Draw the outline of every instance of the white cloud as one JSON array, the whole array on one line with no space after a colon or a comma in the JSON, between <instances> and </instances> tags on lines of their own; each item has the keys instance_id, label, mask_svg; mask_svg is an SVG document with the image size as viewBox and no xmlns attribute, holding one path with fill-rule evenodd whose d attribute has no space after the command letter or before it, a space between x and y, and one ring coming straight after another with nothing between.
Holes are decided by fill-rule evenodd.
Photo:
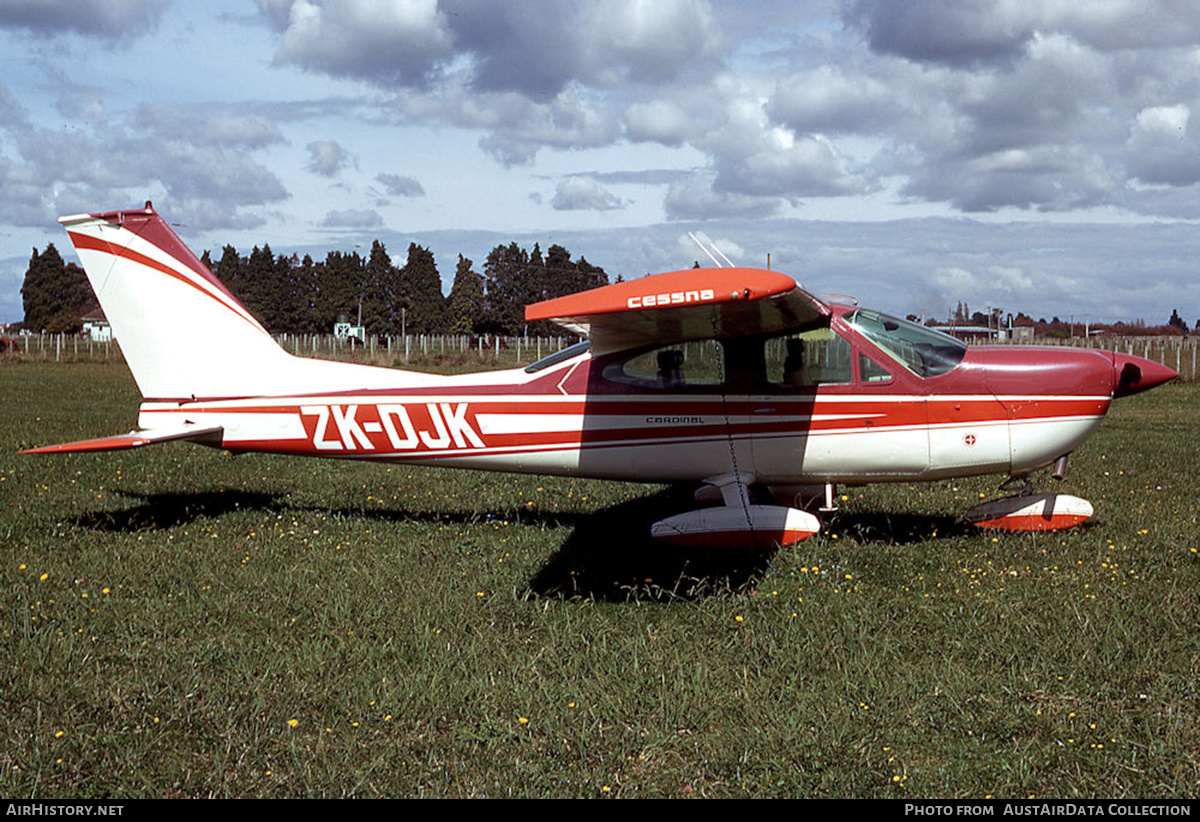
<instances>
[{"instance_id":1,"label":"white cloud","mask_svg":"<svg viewBox=\"0 0 1200 822\"><path fill-rule=\"evenodd\" d=\"M77 2L73 0L6 0L0 7L0 28L19 28L43 35L66 31L109 39L122 39L136 36L155 28L169 0L106 0L102 2Z\"/></svg>"},{"instance_id":2,"label":"white cloud","mask_svg":"<svg viewBox=\"0 0 1200 822\"><path fill-rule=\"evenodd\" d=\"M416 178L397 174L381 173L376 176L376 180L382 184L389 195L407 197L425 197L425 192L421 184Z\"/></svg>"},{"instance_id":3,"label":"white cloud","mask_svg":"<svg viewBox=\"0 0 1200 822\"><path fill-rule=\"evenodd\" d=\"M606 211L624 208L623 202L596 181L582 177L572 177L562 181L557 185L555 194L551 202L553 208L560 211L575 210L583 210Z\"/></svg>"},{"instance_id":4,"label":"white cloud","mask_svg":"<svg viewBox=\"0 0 1200 822\"><path fill-rule=\"evenodd\" d=\"M509 98L501 121L480 139L480 145L485 152L507 167L531 163L538 152L544 148L579 148L609 145L615 141L620 132L618 122L610 111L600 108L588 100L570 90L565 90L547 104L536 104L523 99Z\"/></svg>"},{"instance_id":5,"label":"white cloud","mask_svg":"<svg viewBox=\"0 0 1200 822\"><path fill-rule=\"evenodd\" d=\"M353 158L337 141L325 140L310 142L306 147L310 155L310 160L306 168L315 174L326 177L332 177L353 163Z\"/></svg>"},{"instance_id":6,"label":"white cloud","mask_svg":"<svg viewBox=\"0 0 1200 822\"><path fill-rule=\"evenodd\" d=\"M373 228L383 226L383 219L375 210L346 209L329 211L321 223L321 227L332 228L361 229Z\"/></svg>"},{"instance_id":7,"label":"white cloud","mask_svg":"<svg viewBox=\"0 0 1200 822\"><path fill-rule=\"evenodd\" d=\"M1146 3L1139 0L1111 0L1084 4L1069 0L977 0L973 2L948 4L939 0L907 0L901 4L891 0L856 0L845 7L844 20L865 34L873 51L895 54L914 60L961 65L971 65L1016 59L1032 39L1039 35L1063 34L1089 47L1112 52L1132 48L1159 48L1191 44L1200 36L1200 9L1190 3Z\"/></svg>"},{"instance_id":8,"label":"white cloud","mask_svg":"<svg viewBox=\"0 0 1200 822\"><path fill-rule=\"evenodd\" d=\"M636 142L656 142L668 146L681 146L694 132L694 126L691 119L681 106L667 100L654 100L632 104L626 111L623 118L627 137Z\"/></svg>"},{"instance_id":9,"label":"white cloud","mask_svg":"<svg viewBox=\"0 0 1200 822\"><path fill-rule=\"evenodd\" d=\"M382 0L340 0L333 2L318 0L295 0L289 4L277 1L259 4L269 18L281 29L281 41L276 61L340 76L356 77L386 84L421 84L437 65L449 57L451 37L446 25L446 18L438 9L436 0L405 0L401 3Z\"/></svg>"},{"instance_id":10,"label":"white cloud","mask_svg":"<svg viewBox=\"0 0 1200 822\"><path fill-rule=\"evenodd\" d=\"M783 204L781 198L766 196L752 196L742 193L723 191L719 192L714 189L715 176L708 174L695 174L684 180L673 182L669 187L663 203L668 220L699 220L719 218L759 218L773 216L779 213Z\"/></svg>"},{"instance_id":11,"label":"white cloud","mask_svg":"<svg viewBox=\"0 0 1200 822\"><path fill-rule=\"evenodd\" d=\"M130 122L131 126L160 140L187 142L197 145L245 150L262 148L285 141L277 124L260 114L241 114L222 109L155 103L141 105L135 111ZM90 101L90 115L82 118L95 123L104 121L104 107L97 101Z\"/></svg>"},{"instance_id":12,"label":"white cloud","mask_svg":"<svg viewBox=\"0 0 1200 822\"><path fill-rule=\"evenodd\" d=\"M704 61L721 53L721 39L708 3L694 0L618 0L614 2L595 2L584 8L578 23L581 31L587 31L586 42L593 71L598 79L610 82L624 81L661 82L680 76Z\"/></svg>"},{"instance_id":13,"label":"white cloud","mask_svg":"<svg viewBox=\"0 0 1200 822\"><path fill-rule=\"evenodd\" d=\"M881 127L896 118L897 90L879 79L843 67L825 65L781 79L766 109L772 118L800 132L853 132Z\"/></svg>"},{"instance_id":14,"label":"white cloud","mask_svg":"<svg viewBox=\"0 0 1200 822\"><path fill-rule=\"evenodd\" d=\"M1200 143L1195 134L1189 133L1190 109L1185 103L1176 105L1148 107L1139 112L1126 144L1128 151L1128 166L1130 173L1143 183L1177 186L1187 186L1200 181Z\"/></svg>"}]
</instances>

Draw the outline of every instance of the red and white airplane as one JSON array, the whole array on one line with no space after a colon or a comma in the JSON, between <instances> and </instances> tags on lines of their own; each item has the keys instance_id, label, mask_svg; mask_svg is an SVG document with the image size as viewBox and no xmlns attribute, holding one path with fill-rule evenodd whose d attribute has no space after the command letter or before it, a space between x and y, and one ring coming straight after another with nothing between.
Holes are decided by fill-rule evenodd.
<instances>
[{"instance_id":1,"label":"red and white airplane","mask_svg":"<svg viewBox=\"0 0 1200 822\"><path fill-rule=\"evenodd\" d=\"M172 440L188 440L237 452L261 452L644 482L702 484L697 509L654 524L654 537L683 545L769 546L796 542L820 530L816 516L797 507L801 489L824 489L825 508L832 508L835 484L927 481L995 473L1025 481L1025 492L968 511L975 524L1026 531L1069 527L1091 516L1091 505L1075 496L1031 493L1028 476L1051 465L1061 477L1067 457L1093 432L1114 398L1146 390L1178 376L1165 366L1126 354L1053 347L972 347L931 329L851 304L817 299L783 273L745 268L694 269L654 275L530 305L527 320L552 320L588 339L522 369L449 376L297 357L285 352L147 203L145 208L62 218L143 396L136 432L34 449L29 454L125 449Z\"/></svg>"}]
</instances>

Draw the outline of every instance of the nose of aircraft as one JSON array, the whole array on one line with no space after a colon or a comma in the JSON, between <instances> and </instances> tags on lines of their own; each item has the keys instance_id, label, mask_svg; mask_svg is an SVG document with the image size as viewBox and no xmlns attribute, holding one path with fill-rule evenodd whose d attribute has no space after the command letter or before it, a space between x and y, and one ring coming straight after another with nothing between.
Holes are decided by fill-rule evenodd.
<instances>
[{"instance_id":1,"label":"nose of aircraft","mask_svg":"<svg viewBox=\"0 0 1200 822\"><path fill-rule=\"evenodd\" d=\"M1114 397L1122 397L1148 390L1178 377L1178 373L1170 368L1147 359L1130 355L1114 353Z\"/></svg>"}]
</instances>

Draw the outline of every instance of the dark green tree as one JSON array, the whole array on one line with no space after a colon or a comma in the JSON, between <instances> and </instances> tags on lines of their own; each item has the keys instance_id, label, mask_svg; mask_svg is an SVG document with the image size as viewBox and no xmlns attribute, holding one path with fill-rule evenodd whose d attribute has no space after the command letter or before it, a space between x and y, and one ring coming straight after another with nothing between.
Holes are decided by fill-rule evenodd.
<instances>
[{"instance_id":1,"label":"dark green tree","mask_svg":"<svg viewBox=\"0 0 1200 822\"><path fill-rule=\"evenodd\" d=\"M319 295L320 277L323 267L313 261L311 255L305 254L299 264L294 267L293 274L297 296L297 311L300 319L295 333L312 334L321 332L317 322L317 306Z\"/></svg>"},{"instance_id":2,"label":"dark green tree","mask_svg":"<svg viewBox=\"0 0 1200 822\"><path fill-rule=\"evenodd\" d=\"M524 308L532 303L607 284L607 277L602 268L593 266L581 258L579 262L572 262L568 251L559 245L552 246L544 258L537 244L532 254L526 252L514 242L506 246L497 246L489 255L485 268L486 290L483 326L490 333L513 334L528 334L567 333L553 324L540 323L527 328L524 318Z\"/></svg>"},{"instance_id":3,"label":"dark green tree","mask_svg":"<svg viewBox=\"0 0 1200 822\"><path fill-rule=\"evenodd\" d=\"M74 332L81 328L80 318L98 303L82 269L73 263L65 264L52 242L40 255L34 247L21 290L24 310L23 328L31 331Z\"/></svg>"},{"instance_id":4,"label":"dark green tree","mask_svg":"<svg viewBox=\"0 0 1200 822\"><path fill-rule=\"evenodd\" d=\"M339 316L344 315L353 322L357 321L359 301L363 293L365 270L364 260L359 254L331 251L327 255L324 263L317 275L318 281L314 312L317 333L330 334Z\"/></svg>"},{"instance_id":5,"label":"dark green tree","mask_svg":"<svg viewBox=\"0 0 1200 822\"><path fill-rule=\"evenodd\" d=\"M394 267L384 244L375 240L365 266L361 288L363 324L370 335L400 334L401 319L399 286L399 271Z\"/></svg>"},{"instance_id":6,"label":"dark green tree","mask_svg":"<svg viewBox=\"0 0 1200 822\"><path fill-rule=\"evenodd\" d=\"M541 291L531 284L528 253L514 242L506 246L497 246L490 252L484 268L486 283L484 317L483 324L488 333L511 335L521 334L525 328L524 307L539 298Z\"/></svg>"},{"instance_id":7,"label":"dark green tree","mask_svg":"<svg viewBox=\"0 0 1200 822\"><path fill-rule=\"evenodd\" d=\"M409 333L424 334L447 333L449 326L446 300L442 292L441 281L434 256L428 248L410 243L407 260L399 274L399 305L406 309L406 329Z\"/></svg>"},{"instance_id":8,"label":"dark green tree","mask_svg":"<svg viewBox=\"0 0 1200 822\"><path fill-rule=\"evenodd\" d=\"M546 255L546 264L543 279L543 299L549 299L578 291L576 280L578 272L574 264L571 260L570 252L563 246L556 244L550 247Z\"/></svg>"},{"instance_id":9,"label":"dark green tree","mask_svg":"<svg viewBox=\"0 0 1200 822\"><path fill-rule=\"evenodd\" d=\"M277 289L276 332L301 333L311 321L310 286L303 276L301 261L295 253L289 257L281 254L275 258L274 273Z\"/></svg>"},{"instance_id":10,"label":"dark green tree","mask_svg":"<svg viewBox=\"0 0 1200 822\"><path fill-rule=\"evenodd\" d=\"M281 302L287 290L269 243L261 248L255 246L243 266L245 295L244 304L248 311L257 318L269 332L278 333L284 331L284 312Z\"/></svg>"},{"instance_id":11,"label":"dark green tree","mask_svg":"<svg viewBox=\"0 0 1200 822\"><path fill-rule=\"evenodd\" d=\"M585 290L608 285L609 281L606 272L600 267L589 264L583 256L575 263L578 272L577 277L578 290Z\"/></svg>"},{"instance_id":12,"label":"dark green tree","mask_svg":"<svg viewBox=\"0 0 1200 822\"><path fill-rule=\"evenodd\" d=\"M215 266L214 273L224 286L240 301L245 305L246 289L243 270L244 262L234 246L226 244L222 250L222 256Z\"/></svg>"},{"instance_id":13,"label":"dark green tree","mask_svg":"<svg viewBox=\"0 0 1200 822\"><path fill-rule=\"evenodd\" d=\"M483 316L484 289L482 277L472 269L473 262L459 254L456 272L448 302L450 333L457 334L470 334L479 333Z\"/></svg>"}]
</instances>

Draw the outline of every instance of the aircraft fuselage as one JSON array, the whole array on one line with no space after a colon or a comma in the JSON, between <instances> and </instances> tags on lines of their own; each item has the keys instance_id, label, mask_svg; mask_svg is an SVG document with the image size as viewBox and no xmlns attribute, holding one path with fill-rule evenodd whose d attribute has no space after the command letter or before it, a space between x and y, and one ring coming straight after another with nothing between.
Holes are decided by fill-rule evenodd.
<instances>
[{"instance_id":1,"label":"aircraft fuselage","mask_svg":"<svg viewBox=\"0 0 1200 822\"><path fill-rule=\"evenodd\" d=\"M976 474L1027 475L1079 447L1102 419L1115 395L1143 390L1174 376L1174 372L1144 359L1101 351L1051 347L986 346L950 352L958 361L938 364L936 356L891 350L860 331L867 319L853 307L836 306L829 326L799 346L778 338L738 338L596 354L586 351L545 367L449 377L415 387L375 388L298 396L146 401L138 425L149 430L185 423L223 428L221 446L237 453L250 451L649 482L691 481L736 470L760 483L797 484L924 480ZM363 371L363 384L380 386L388 369L346 365ZM807 357L816 375L799 382L787 373Z\"/></svg>"}]
</instances>

